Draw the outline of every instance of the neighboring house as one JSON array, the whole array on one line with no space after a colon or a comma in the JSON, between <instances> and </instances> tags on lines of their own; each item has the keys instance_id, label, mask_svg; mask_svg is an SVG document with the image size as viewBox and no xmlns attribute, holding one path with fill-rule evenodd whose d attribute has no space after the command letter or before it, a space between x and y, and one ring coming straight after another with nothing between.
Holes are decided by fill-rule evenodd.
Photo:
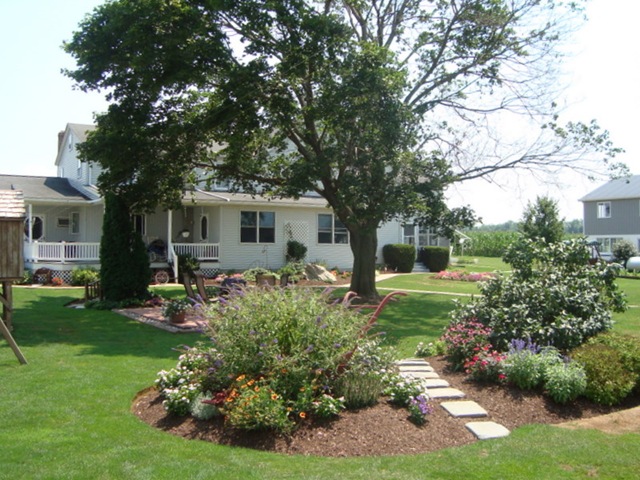
<instances>
[{"instance_id":1,"label":"neighboring house","mask_svg":"<svg viewBox=\"0 0 640 480\"><path fill-rule=\"evenodd\" d=\"M617 241L626 240L632 243L636 248L640 250L640 174L631 177L612 180L579 199L583 204L584 233L588 241L597 241L600 245L600 254L607 259L612 258L612 250Z\"/></svg>"},{"instance_id":2,"label":"neighboring house","mask_svg":"<svg viewBox=\"0 0 640 480\"><path fill-rule=\"evenodd\" d=\"M185 193L182 208L174 211L157 210L153 213L133 215L132 222L149 248L151 266L162 280L176 276L178 255L189 254L198 259L204 272L209 274L216 270L243 270L258 266L276 269L284 265L287 240L297 240L308 246L307 260L326 263L330 268L351 269L353 260L347 230L332 213L324 199L318 196L305 196L298 199L270 199L239 193L231 193L223 187L210 191L196 188ZM23 191L27 213L25 229L25 267L33 271L45 267L66 281L70 281L72 268L90 266L98 268L104 203L95 185L101 168L79 161L76 146L85 140L87 132L95 127L91 125L68 124L65 131L59 133L56 163L59 177L44 177L0 175L0 189ZM389 243L409 243L417 246L448 245L447 241L418 226L404 226L399 222L388 222L380 227L378 234L378 261L382 264L382 247Z\"/></svg>"}]
</instances>

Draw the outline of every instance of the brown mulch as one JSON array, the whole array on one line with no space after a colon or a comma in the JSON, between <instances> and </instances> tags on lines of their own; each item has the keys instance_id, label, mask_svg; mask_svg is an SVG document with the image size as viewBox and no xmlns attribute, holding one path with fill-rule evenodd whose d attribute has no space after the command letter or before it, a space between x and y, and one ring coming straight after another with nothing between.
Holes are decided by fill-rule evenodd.
<instances>
[{"instance_id":1,"label":"brown mulch","mask_svg":"<svg viewBox=\"0 0 640 480\"><path fill-rule=\"evenodd\" d=\"M156 390L151 388L139 393L132 407L133 412L149 425L186 438L203 440L225 445L238 446L280 453L337 457L418 454L471 443L478 440L463 426L470 420L453 418L435 402L435 411L423 426L416 426L408 420L407 410L381 402L371 408L344 412L335 420L304 420L294 432L287 436L264 432L241 432L225 428L221 418L204 421L167 414ZM640 406L640 397L636 396L617 407L603 407L582 399L565 406L555 404L539 392L525 392L509 387L481 384L466 380L464 373L450 372L442 358L427 359L441 377L466 394L466 399L475 401L488 411L490 420L501 424L510 430L526 424L558 424L574 420L587 419Z\"/></svg>"}]
</instances>

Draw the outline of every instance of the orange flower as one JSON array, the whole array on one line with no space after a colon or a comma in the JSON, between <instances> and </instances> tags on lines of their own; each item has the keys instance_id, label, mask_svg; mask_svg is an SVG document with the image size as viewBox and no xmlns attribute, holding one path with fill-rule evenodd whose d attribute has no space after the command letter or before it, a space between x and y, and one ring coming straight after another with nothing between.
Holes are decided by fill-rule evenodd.
<instances>
[{"instance_id":1,"label":"orange flower","mask_svg":"<svg viewBox=\"0 0 640 480\"><path fill-rule=\"evenodd\" d=\"M306 413L304 412L300 412L299 414L300 418L305 419L306 417Z\"/></svg>"},{"instance_id":2,"label":"orange flower","mask_svg":"<svg viewBox=\"0 0 640 480\"><path fill-rule=\"evenodd\" d=\"M261 391L260 390L260 388L261 387L258 386L254 387L254 391L257 392Z\"/></svg>"},{"instance_id":3,"label":"orange flower","mask_svg":"<svg viewBox=\"0 0 640 480\"><path fill-rule=\"evenodd\" d=\"M278 399L278 395L275 393L274 392L271 396L271 399L275 401L276 400Z\"/></svg>"},{"instance_id":4,"label":"orange flower","mask_svg":"<svg viewBox=\"0 0 640 480\"><path fill-rule=\"evenodd\" d=\"M245 379L246 377L247 376L243 374L243 375L238 376L235 380L239 382Z\"/></svg>"}]
</instances>

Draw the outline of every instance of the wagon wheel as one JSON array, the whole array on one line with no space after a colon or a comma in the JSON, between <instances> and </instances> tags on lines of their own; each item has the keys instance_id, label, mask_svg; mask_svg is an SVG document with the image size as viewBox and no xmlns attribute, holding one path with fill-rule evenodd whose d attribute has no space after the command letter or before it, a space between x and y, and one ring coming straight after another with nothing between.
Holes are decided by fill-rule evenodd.
<instances>
[{"instance_id":1,"label":"wagon wheel","mask_svg":"<svg viewBox=\"0 0 640 480\"><path fill-rule=\"evenodd\" d=\"M165 270L159 270L155 272L154 278L156 283L159 284L164 284L168 283L169 279L169 273Z\"/></svg>"}]
</instances>

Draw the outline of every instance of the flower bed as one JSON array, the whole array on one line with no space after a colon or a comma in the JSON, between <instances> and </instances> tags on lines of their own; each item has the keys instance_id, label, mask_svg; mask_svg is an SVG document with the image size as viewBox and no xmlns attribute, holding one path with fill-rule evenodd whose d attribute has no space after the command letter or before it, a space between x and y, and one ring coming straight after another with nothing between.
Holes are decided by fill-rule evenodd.
<instances>
[{"instance_id":1,"label":"flower bed","mask_svg":"<svg viewBox=\"0 0 640 480\"><path fill-rule=\"evenodd\" d=\"M494 274L486 272L476 273L469 273L462 271L441 271L434 275L433 279L434 278L438 280L445 280L460 281L473 282L486 281L496 277Z\"/></svg>"}]
</instances>

